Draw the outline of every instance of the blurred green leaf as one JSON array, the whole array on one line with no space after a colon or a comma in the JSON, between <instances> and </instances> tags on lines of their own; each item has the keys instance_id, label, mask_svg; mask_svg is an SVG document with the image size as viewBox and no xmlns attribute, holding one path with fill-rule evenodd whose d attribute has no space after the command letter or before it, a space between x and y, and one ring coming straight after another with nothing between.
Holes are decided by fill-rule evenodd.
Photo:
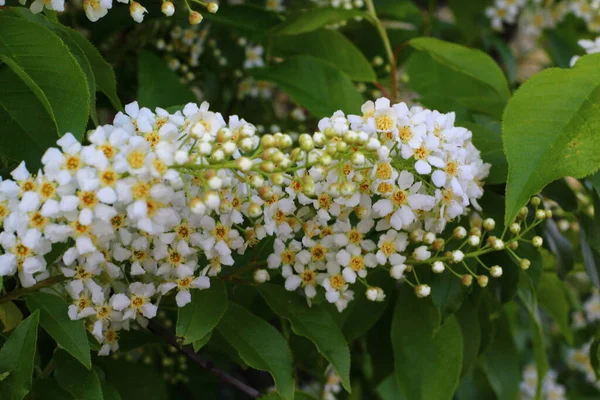
<instances>
[{"instance_id":1,"label":"blurred green leaf","mask_svg":"<svg viewBox=\"0 0 600 400\"><path fill-rule=\"evenodd\" d=\"M311 8L311 9L295 12L283 22L275 27L270 33L280 35L295 35L313 31L326 26L339 23L355 17L366 17L367 13L357 9L329 8Z\"/></svg>"},{"instance_id":2,"label":"blurred green leaf","mask_svg":"<svg viewBox=\"0 0 600 400\"><path fill-rule=\"evenodd\" d=\"M328 62L348 75L354 81L360 81L371 82L376 80L376 75L370 63L356 46L342 34L338 31L326 29L321 29L314 31L297 35L293 35L277 36L273 38L273 49L274 55L288 56L297 55L307 55L315 57Z\"/></svg>"},{"instance_id":3,"label":"blurred green leaf","mask_svg":"<svg viewBox=\"0 0 600 400\"><path fill-rule=\"evenodd\" d=\"M182 83L176 73L167 66L165 61L153 54L145 50L141 50L138 56L138 85L137 100L141 107L147 107L151 109L158 107L164 108L196 101L195 95Z\"/></svg>"},{"instance_id":4,"label":"blurred green leaf","mask_svg":"<svg viewBox=\"0 0 600 400\"><path fill-rule=\"evenodd\" d=\"M318 305L308 306L304 300L295 293L287 291L283 286L271 284L263 284L258 287L260 293L269 306L277 315L290 321L294 333L307 338L313 342L321 354L333 365L341 379L342 384L347 391L351 393L350 374L350 351L343 335L337 325L328 313Z\"/></svg>"},{"instance_id":5,"label":"blurred green leaf","mask_svg":"<svg viewBox=\"0 0 600 400\"><path fill-rule=\"evenodd\" d=\"M32 312L36 310L40 310L40 324L57 343L60 346L83 364L88 369L92 368L91 362L90 349L83 320L71 320L68 315L68 303L60 297L46 292L36 292L27 296L26 301L28 307Z\"/></svg>"},{"instance_id":6,"label":"blurred green leaf","mask_svg":"<svg viewBox=\"0 0 600 400\"><path fill-rule=\"evenodd\" d=\"M4 379L0 381L0 397L4 400L20 400L24 398L31 389L34 366L34 361L37 344L37 331L39 320L39 312L33 312L30 316L21 323L10 335L0 350L0 372L9 372L8 376Z\"/></svg>"},{"instance_id":7,"label":"blurred green leaf","mask_svg":"<svg viewBox=\"0 0 600 400\"><path fill-rule=\"evenodd\" d=\"M458 385L463 357L463 340L460 327L455 316L448 317L442 326L440 311L433 304L430 298L418 299L411 288L407 284L400 288L393 318L391 334L394 353L396 376L406 398L413 400L451 400Z\"/></svg>"},{"instance_id":8,"label":"blurred green leaf","mask_svg":"<svg viewBox=\"0 0 600 400\"><path fill-rule=\"evenodd\" d=\"M87 369L82 367L81 363L65 352L60 351L55 354L56 369L54 373L57 382L61 388L71 394L75 399L82 400L104 400L100 379L94 369Z\"/></svg>"},{"instance_id":9,"label":"blurred green leaf","mask_svg":"<svg viewBox=\"0 0 600 400\"><path fill-rule=\"evenodd\" d=\"M277 390L284 400L294 400L294 381L292 375L292 356L287 343L284 338L276 329L266 322L235 303L229 303L228 309L218 325L217 329L227 342L237 350L241 358L252 368L267 371L273 376Z\"/></svg>"},{"instance_id":10,"label":"blurred green leaf","mask_svg":"<svg viewBox=\"0 0 600 400\"><path fill-rule=\"evenodd\" d=\"M274 82L278 85L298 103L318 118L328 116L337 110L342 109L347 113L358 113L363 102L363 97L356 89L348 76L338 69L323 61L310 56L294 56L279 64L265 68L248 69L248 73L257 79Z\"/></svg>"},{"instance_id":11,"label":"blurred green leaf","mask_svg":"<svg viewBox=\"0 0 600 400\"><path fill-rule=\"evenodd\" d=\"M541 276L540 284L537 290L537 294L539 305L552 316L560 328L568 343L573 345L573 334L570 327L569 318L571 309L569 300L563 283L553 272L544 272Z\"/></svg>"},{"instance_id":12,"label":"blurred green leaf","mask_svg":"<svg viewBox=\"0 0 600 400\"><path fill-rule=\"evenodd\" d=\"M417 50L408 61L407 70L409 77L409 85L421 95L420 101L427 106L445 112L453 111L457 105L473 112L479 112L493 117L499 120L510 93L504 73L492 58L482 51L432 38L421 37L413 39L409 42L412 47Z\"/></svg>"},{"instance_id":13,"label":"blurred green leaf","mask_svg":"<svg viewBox=\"0 0 600 400\"><path fill-rule=\"evenodd\" d=\"M19 308L12 302L8 302L0 304L0 321L4 327L3 332L8 332L12 330L18 326L21 322L23 318L23 315Z\"/></svg>"},{"instance_id":14,"label":"blurred green leaf","mask_svg":"<svg viewBox=\"0 0 600 400\"><path fill-rule=\"evenodd\" d=\"M163 377L154 367L137 362L129 362L124 359L117 360L105 357L101 357L94 363L101 367L104 372L107 383L116 388L123 400L169 400L166 382ZM197 390L202 390L200 386Z\"/></svg>"},{"instance_id":15,"label":"blurred green leaf","mask_svg":"<svg viewBox=\"0 0 600 400\"><path fill-rule=\"evenodd\" d=\"M179 308L176 329L177 336L184 339L184 344L195 342L202 339L207 335L211 333L227 310L227 294L225 286L221 280L217 279L211 279L211 286L209 289L197 290L191 290L192 301L182 308Z\"/></svg>"},{"instance_id":16,"label":"blurred green leaf","mask_svg":"<svg viewBox=\"0 0 600 400\"><path fill-rule=\"evenodd\" d=\"M484 180L488 184L501 184L506 182L508 171L508 165L504 154L501 134L488 127L474 123L462 122L461 125L470 130L473 134L472 141L476 148L480 151L483 161L491 164L490 175Z\"/></svg>"}]
</instances>

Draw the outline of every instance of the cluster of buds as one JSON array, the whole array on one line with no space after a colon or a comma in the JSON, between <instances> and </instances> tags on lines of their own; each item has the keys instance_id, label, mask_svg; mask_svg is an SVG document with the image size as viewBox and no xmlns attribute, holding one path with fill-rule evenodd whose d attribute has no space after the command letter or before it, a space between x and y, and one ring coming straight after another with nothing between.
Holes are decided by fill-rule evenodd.
<instances>
[{"instance_id":1,"label":"cluster of buds","mask_svg":"<svg viewBox=\"0 0 600 400\"><path fill-rule=\"evenodd\" d=\"M281 133L258 136L255 126L234 115L226 121L221 114L209 111L209 104L191 104L172 114L158 107L155 112L132 103L112 123L89 132L86 145L66 133L42 158L42 169L32 175L23 163L11 174L13 179L0 182L0 276L14 276L24 288L59 274L64 279L56 289L70 300L69 317L86 320L91 333L101 343L101 355L117 349L118 330L143 325L156 315L161 298L173 292L180 308L191 301L190 290L210 288L211 279L252 271L258 283L281 276L287 291L300 290L309 303L320 290L341 312L354 297L354 288L360 286L368 299L379 302L386 296L381 289L368 284L368 272L375 268L389 269L392 278L406 280L422 298L431 292L427 285L413 284L403 274L421 264L442 261L448 267L470 256L459 249L435 258L444 248L444 240L438 237L449 222L476 209L490 165L483 163L467 129L454 126L454 116L381 99L364 104L360 115L346 115L341 111L320 121L316 133L299 135L297 146L289 135ZM268 258L236 270L236 258L272 242ZM48 265L45 257L56 246L66 247L59 262ZM503 249L503 240L480 234L480 242L494 249ZM477 236L473 227L469 235Z\"/></svg>"}]
</instances>

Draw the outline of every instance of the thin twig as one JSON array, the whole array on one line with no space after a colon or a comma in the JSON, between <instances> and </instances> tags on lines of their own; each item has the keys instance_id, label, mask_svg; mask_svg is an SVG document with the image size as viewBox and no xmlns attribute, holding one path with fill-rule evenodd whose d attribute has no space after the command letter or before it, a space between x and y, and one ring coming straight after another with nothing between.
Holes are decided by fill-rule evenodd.
<instances>
[{"instance_id":1,"label":"thin twig","mask_svg":"<svg viewBox=\"0 0 600 400\"><path fill-rule=\"evenodd\" d=\"M48 287L63 281L68 278L63 275L55 275L57 276L50 277L30 287L23 288L10 292L5 295L0 297L0 304L1 304L17 299L26 294L37 291L40 289Z\"/></svg>"},{"instance_id":2,"label":"thin twig","mask_svg":"<svg viewBox=\"0 0 600 400\"><path fill-rule=\"evenodd\" d=\"M222 381L234 387L252 398L257 398L261 395L259 391L249 386L225 372L217 368L212 361L203 359L188 345L182 345L178 342L176 337L169 331L164 329L152 321L150 321L149 328L155 333L163 338L171 345L178 349L183 354L202 368L207 370Z\"/></svg>"}]
</instances>

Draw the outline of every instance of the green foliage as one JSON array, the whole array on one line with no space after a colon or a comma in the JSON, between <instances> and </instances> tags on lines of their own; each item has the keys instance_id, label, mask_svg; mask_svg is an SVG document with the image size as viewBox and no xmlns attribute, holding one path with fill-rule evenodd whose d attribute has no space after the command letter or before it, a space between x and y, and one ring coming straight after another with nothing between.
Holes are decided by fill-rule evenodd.
<instances>
[{"instance_id":1,"label":"green foliage","mask_svg":"<svg viewBox=\"0 0 600 400\"><path fill-rule=\"evenodd\" d=\"M395 308L391 333L395 362L396 377L404 395L407 399L424 400L451 400L458 385L463 356L463 339L460 326L455 316L448 317L442 325L440 312L432 303L430 299L418 299L408 285L404 285L399 291L397 304Z\"/></svg>"},{"instance_id":2,"label":"green foliage","mask_svg":"<svg viewBox=\"0 0 600 400\"><path fill-rule=\"evenodd\" d=\"M88 400L104 400L100 378L94 369L85 369L79 362L64 351L60 351L55 354L56 369L54 373L55 378L59 386L65 391L71 394L75 399Z\"/></svg>"},{"instance_id":3,"label":"green foliage","mask_svg":"<svg viewBox=\"0 0 600 400\"><path fill-rule=\"evenodd\" d=\"M483 125L467 122L459 123L473 133L473 143L481 153L481 156L484 161L491 164L490 174L486 180L487 184L501 184L506 182L508 171L508 165L503 150L502 139L499 127L496 130L494 124Z\"/></svg>"},{"instance_id":4,"label":"green foliage","mask_svg":"<svg viewBox=\"0 0 600 400\"><path fill-rule=\"evenodd\" d=\"M303 106L316 117L324 117L330 115L338 109L343 109L350 113L357 113L363 101L363 97L356 89L348 76L328 63L311 56L302 55L288 58L285 62L266 68L254 69L250 71L251 75L258 79L274 82L290 95L296 102Z\"/></svg>"},{"instance_id":5,"label":"green foliage","mask_svg":"<svg viewBox=\"0 0 600 400\"><path fill-rule=\"evenodd\" d=\"M539 285L537 289L537 294L539 305L552 316L560 328L568 343L573 344L573 332L571 331L569 319L570 311L569 299L563 282L552 272L542 272Z\"/></svg>"},{"instance_id":6,"label":"green foliage","mask_svg":"<svg viewBox=\"0 0 600 400\"><path fill-rule=\"evenodd\" d=\"M356 17L365 17L366 13L359 10L347 10L339 8L315 8L304 11L300 11L291 15L291 16L272 30L271 34L286 35L297 35L303 33L309 32Z\"/></svg>"},{"instance_id":7,"label":"green foliage","mask_svg":"<svg viewBox=\"0 0 600 400\"><path fill-rule=\"evenodd\" d=\"M376 80L376 75L370 63L355 45L342 34L337 31L326 29L320 29L313 31L296 35L288 35L274 36L273 41L274 51L275 55L287 56L300 55L309 55L328 62L348 75L349 78L354 81L366 81L371 82ZM336 51L331 51L331 49L336 49Z\"/></svg>"},{"instance_id":8,"label":"green foliage","mask_svg":"<svg viewBox=\"0 0 600 400\"><path fill-rule=\"evenodd\" d=\"M207 337L217 325L227 309L227 294L224 283L220 280L212 279L210 289L192 291L192 301L184 307L179 309L176 327L176 332L177 336L183 338L184 343L195 343Z\"/></svg>"},{"instance_id":9,"label":"green foliage","mask_svg":"<svg viewBox=\"0 0 600 400\"><path fill-rule=\"evenodd\" d=\"M286 340L275 328L237 304L229 303L228 309L218 325L217 329L230 345L235 348L245 363L256 369L267 371L272 375L277 389L283 400L294 400L294 382L292 375L292 356Z\"/></svg>"},{"instance_id":10,"label":"green foliage","mask_svg":"<svg viewBox=\"0 0 600 400\"><path fill-rule=\"evenodd\" d=\"M350 376L350 351L342 333L334 321L324 308L317 305L309 308L306 307L305 301L295 294L278 285L264 284L259 287L260 293L272 310L278 315L290 321L294 333L307 338L313 342L319 351L335 368L345 389L349 392L351 391Z\"/></svg>"},{"instance_id":11,"label":"green foliage","mask_svg":"<svg viewBox=\"0 0 600 400\"><path fill-rule=\"evenodd\" d=\"M77 137L81 138L86 128L89 112L89 102L80 99L89 99L88 87L85 75L76 60L61 40L49 30L41 26L23 19L6 16L2 12L0 27L0 54L4 63L8 59L17 64L23 72L19 74L22 80L25 73L36 86L35 95L50 106L49 114L57 125L59 135L70 131Z\"/></svg>"},{"instance_id":12,"label":"green foliage","mask_svg":"<svg viewBox=\"0 0 600 400\"><path fill-rule=\"evenodd\" d=\"M195 101L195 97L193 93L181 83L175 72L168 68L164 61L148 51L141 51L138 56L138 87L137 100L141 106L153 109L157 107L165 108L190 102Z\"/></svg>"},{"instance_id":13,"label":"green foliage","mask_svg":"<svg viewBox=\"0 0 600 400\"><path fill-rule=\"evenodd\" d=\"M83 320L71 320L68 315L68 305L66 301L55 295L43 292L37 292L29 295L26 300L28 308L32 311L40 310L40 324L44 329L57 343L60 346L70 354L89 370L92 366L91 362L90 349Z\"/></svg>"},{"instance_id":14,"label":"green foliage","mask_svg":"<svg viewBox=\"0 0 600 400\"><path fill-rule=\"evenodd\" d=\"M4 327L3 332L8 332L12 330L18 326L21 322L23 318L23 315L19 308L12 302L7 302L0 305L0 321Z\"/></svg>"},{"instance_id":15,"label":"green foliage","mask_svg":"<svg viewBox=\"0 0 600 400\"><path fill-rule=\"evenodd\" d=\"M485 114L500 120L505 104L511 95L504 74L491 57L479 50L473 49L432 38L417 38L410 41L410 45L418 51L409 58L407 66L410 86L421 95L420 101L427 106L445 112L463 110Z\"/></svg>"},{"instance_id":16,"label":"green foliage","mask_svg":"<svg viewBox=\"0 0 600 400\"><path fill-rule=\"evenodd\" d=\"M509 165L505 223L511 222L530 196L540 191L546 184L565 176L583 177L596 171L600 165L600 140L595 133L600 125L600 117L597 111L600 100L600 55L589 55L581 58L572 69L550 69L542 72L526 82L515 94L506 109L503 119L503 138L505 151Z\"/></svg>"},{"instance_id":17,"label":"green foliage","mask_svg":"<svg viewBox=\"0 0 600 400\"><path fill-rule=\"evenodd\" d=\"M34 358L36 353L37 331L39 320L39 312L35 312L26 319L13 331L0 350L0 372L4 373L8 371L8 376L0 381L0 398L8 400L20 400L24 398L32 387L32 377L34 369Z\"/></svg>"}]
</instances>

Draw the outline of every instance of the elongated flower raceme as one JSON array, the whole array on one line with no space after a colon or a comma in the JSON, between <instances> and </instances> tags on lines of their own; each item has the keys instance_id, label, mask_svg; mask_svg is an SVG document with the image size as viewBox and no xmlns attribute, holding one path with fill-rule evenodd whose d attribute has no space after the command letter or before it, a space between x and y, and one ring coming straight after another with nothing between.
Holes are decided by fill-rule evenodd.
<instances>
[{"instance_id":1,"label":"elongated flower raceme","mask_svg":"<svg viewBox=\"0 0 600 400\"><path fill-rule=\"evenodd\" d=\"M403 279L407 269L415 272L415 294L425 298L432 289L418 281L415 264L433 265L437 274L471 255L458 251L444 256L441 234L448 222L468 213L482 195L482 182L490 170L471 141L471 131L454 126L454 115L399 104L391 105L386 98L364 104L361 115L346 115L340 111L320 121L316 133L299 135L296 146L288 134L257 136L255 126L234 115L227 120L208 109L208 104L189 104L173 115L162 109L152 111L132 103L109 124L89 132L85 146L68 133L42 157L43 168L33 176L22 163L12 174L13 179L0 182L0 250L0 276L15 276L24 288L61 273L67 278L58 288L70 299L69 317L87 320L90 331L102 345L101 355L117 348L118 331L154 317L162 296L173 293L179 307L191 302L190 290L209 288L211 280L244 270L261 283L281 274L285 287L311 300L320 292L341 311L351 301L358 286L369 300L380 301L386 296L382 289L368 285L368 272L375 268L386 268L393 279ZM238 256L256 251L266 245L271 246L266 261L248 265L238 271L235 261ZM44 256L61 243L66 249L57 265L48 265ZM489 237L485 248L503 249L503 240ZM463 227L452 234L458 239L467 236ZM501 268L497 267L490 276L501 276Z\"/></svg>"}]
</instances>

